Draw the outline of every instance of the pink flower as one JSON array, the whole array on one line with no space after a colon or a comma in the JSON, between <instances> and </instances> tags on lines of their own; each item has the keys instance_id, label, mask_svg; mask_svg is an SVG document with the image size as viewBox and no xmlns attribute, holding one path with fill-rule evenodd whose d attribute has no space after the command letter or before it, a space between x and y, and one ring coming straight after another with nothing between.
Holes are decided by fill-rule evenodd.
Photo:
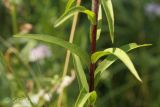
<instances>
[{"instance_id":1,"label":"pink flower","mask_svg":"<svg viewBox=\"0 0 160 107\"><path fill-rule=\"evenodd\" d=\"M51 52L49 48L47 46L43 45L41 45L37 46L37 47L32 49L29 54L29 59L31 62L35 62L35 61L43 59L49 57L51 57Z\"/></svg>"},{"instance_id":2,"label":"pink flower","mask_svg":"<svg viewBox=\"0 0 160 107\"><path fill-rule=\"evenodd\" d=\"M145 10L147 14L152 15L160 16L160 5L156 3L150 3L145 6Z\"/></svg>"}]
</instances>

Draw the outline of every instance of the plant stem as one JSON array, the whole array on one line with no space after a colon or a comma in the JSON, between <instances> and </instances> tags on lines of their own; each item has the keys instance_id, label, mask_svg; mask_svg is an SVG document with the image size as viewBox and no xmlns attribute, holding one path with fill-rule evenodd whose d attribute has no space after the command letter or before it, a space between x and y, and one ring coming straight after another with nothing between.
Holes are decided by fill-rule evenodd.
<instances>
[{"instance_id":1,"label":"plant stem","mask_svg":"<svg viewBox=\"0 0 160 107\"><path fill-rule=\"evenodd\" d=\"M75 37L75 32L78 20L78 14L80 13L76 13L74 16L71 30L70 35L69 42L72 43L73 43L74 35ZM63 79L67 74L68 68L68 67L70 59L71 52L68 50L67 51L65 62L62 76L62 81ZM63 93L64 89L59 96L58 101L58 107L61 107L62 103L62 99L63 95L64 91ZM80 6L81 2L81 0L77 0L77 6Z\"/></svg>"},{"instance_id":2,"label":"plant stem","mask_svg":"<svg viewBox=\"0 0 160 107\"><path fill-rule=\"evenodd\" d=\"M71 43L73 43L74 35L75 35L75 31L78 19L78 14L80 13L76 13L74 16L71 30L69 41ZM63 73L62 78L64 78L66 76L68 68L70 58L70 54L71 54L69 50L67 50L67 52L65 62ZM78 7L81 3L81 0L77 0L77 5Z\"/></svg>"},{"instance_id":3,"label":"plant stem","mask_svg":"<svg viewBox=\"0 0 160 107\"><path fill-rule=\"evenodd\" d=\"M93 25L91 25L91 54L93 54L96 50L96 43L97 29L98 14L99 6L99 0L92 0L92 10L95 14L96 23ZM89 90L91 93L94 89L94 75L95 67L95 63L91 63L90 66L90 77L89 86Z\"/></svg>"},{"instance_id":4,"label":"plant stem","mask_svg":"<svg viewBox=\"0 0 160 107\"><path fill-rule=\"evenodd\" d=\"M93 54L96 50L96 43L97 29L98 16L99 4L99 0L92 0L92 10L95 14L95 18L96 22L94 25L92 23L91 28L91 54ZM90 76L89 85L89 92L95 91L94 90L94 75L95 67L95 63L92 63L91 61L90 66L90 71L89 78ZM89 107L93 107L93 105L91 104L89 104Z\"/></svg>"},{"instance_id":5,"label":"plant stem","mask_svg":"<svg viewBox=\"0 0 160 107\"><path fill-rule=\"evenodd\" d=\"M13 5L11 11L12 24L13 32L15 35L18 31L18 30L17 27L18 29L17 24L17 18L16 7L17 6Z\"/></svg>"}]
</instances>

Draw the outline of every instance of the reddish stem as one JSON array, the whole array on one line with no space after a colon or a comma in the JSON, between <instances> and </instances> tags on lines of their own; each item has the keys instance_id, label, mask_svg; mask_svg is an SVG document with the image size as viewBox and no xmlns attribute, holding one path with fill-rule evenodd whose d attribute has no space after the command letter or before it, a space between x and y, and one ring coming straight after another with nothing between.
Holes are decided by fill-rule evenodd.
<instances>
[{"instance_id":1,"label":"reddish stem","mask_svg":"<svg viewBox=\"0 0 160 107\"><path fill-rule=\"evenodd\" d=\"M99 4L99 0L92 0L92 2L93 6L92 4L92 10L95 14L96 23L95 24L91 26L91 54L93 54L96 50L96 42L97 28L98 14ZM89 88L89 92L92 92L94 89L94 75L95 67L95 63L91 63L90 66L90 75Z\"/></svg>"}]
</instances>

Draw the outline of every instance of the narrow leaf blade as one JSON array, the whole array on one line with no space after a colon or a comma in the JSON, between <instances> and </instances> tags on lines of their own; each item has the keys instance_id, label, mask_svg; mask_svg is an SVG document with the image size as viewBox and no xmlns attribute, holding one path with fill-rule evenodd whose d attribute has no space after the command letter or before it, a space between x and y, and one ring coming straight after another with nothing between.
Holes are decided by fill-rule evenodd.
<instances>
[{"instance_id":1,"label":"narrow leaf blade","mask_svg":"<svg viewBox=\"0 0 160 107\"><path fill-rule=\"evenodd\" d=\"M115 62L118 58L112 55L110 55L102 61L98 66L95 71L95 79L96 83L97 83L102 73L111 65ZM141 47L149 46L152 44L147 44L139 45L135 43L131 43L126 45L125 45L121 47L120 47L123 51L128 52L134 49Z\"/></svg>"},{"instance_id":2,"label":"narrow leaf blade","mask_svg":"<svg viewBox=\"0 0 160 107\"><path fill-rule=\"evenodd\" d=\"M102 24L102 10L101 5L99 5L98 18L98 22L97 31L97 35L96 39L97 41L100 37Z\"/></svg>"},{"instance_id":3,"label":"narrow leaf blade","mask_svg":"<svg viewBox=\"0 0 160 107\"><path fill-rule=\"evenodd\" d=\"M84 107L84 106L86 103L91 97L92 96L93 97L94 96L93 100L94 99L95 100L96 98L95 99L96 95L96 92L95 91L88 93L85 92L83 88L80 93L76 102L75 107ZM94 102L96 102L94 101L92 101Z\"/></svg>"},{"instance_id":4,"label":"narrow leaf blade","mask_svg":"<svg viewBox=\"0 0 160 107\"><path fill-rule=\"evenodd\" d=\"M56 22L54 26L54 27L58 27L60 25L75 14L76 13L78 12L85 13L88 17L92 24L93 23L94 25L95 21L95 14L91 11L82 6L76 6L72 8L65 12Z\"/></svg>"},{"instance_id":5,"label":"narrow leaf blade","mask_svg":"<svg viewBox=\"0 0 160 107\"><path fill-rule=\"evenodd\" d=\"M111 0L101 0L101 3L104 9L107 19L110 33L110 35L112 43L114 43L114 16L112 2Z\"/></svg>"},{"instance_id":6,"label":"narrow leaf blade","mask_svg":"<svg viewBox=\"0 0 160 107\"><path fill-rule=\"evenodd\" d=\"M75 55L73 55L76 69L77 73L77 77L80 83L79 82L80 86L80 89L84 88L87 93L89 91L88 84L85 73L83 69L83 67L80 60L78 56L74 54Z\"/></svg>"},{"instance_id":7,"label":"narrow leaf blade","mask_svg":"<svg viewBox=\"0 0 160 107\"><path fill-rule=\"evenodd\" d=\"M88 92L86 92L86 91L83 87L80 91L80 92L77 99L75 104L74 107L78 107L78 106L80 102L83 98Z\"/></svg>"},{"instance_id":8,"label":"narrow leaf blade","mask_svg":"<svg viewBox=\"0 0 160 107\"><path fill-rule=\"evenodd\" d=\"M96 94L96 92L94 90L93 92L87 93L83 98L78 105L78 107L84 107L84 105L90 97L91 96ZM95 99L96 99L96 98L95 97Z\"/></svg>"},{"instance_id":9,"label":"narrow leaf blade","mask_svg":"<svg viewBox=\"0 0 160 107\"><path fill-rule=\"evenodd\" d=\"M25 38L34 39L49 43L55 44L59 46L60 46L69 50L73 53L74 53L79 56L86 65L89 65L90 59L89 55L85 52L82 50L81 49L81 48L74 44L72 44L62 39L54 37L54 36L45 35L41 34L18 34L13 37Z\"/></svg>"},{"instance_id":10,"label":"narrow leaf blade","mask_svg":"<svg viewBox=\"0 0 160 107\"><path fill-rule=\"evenodd\" d=\"M97 53L93 54L93 56L92 56L94 60L92 61L96 61L101 57L105 55L107 55L111 54L117 57L119 58L117 59L120 59L129 69L134 76L141 82L142 81L139 76L132 62L129 57L124 51L119 48L110 48L108 49L107 49L103 51L99 52L95 52Z\"/></svg>"},{"instance_id":11,"label":"narrow leaf blade","mask_svg":"<svg viewBox=\"0 0 160 107\"><path fill-rule=\"evenodd\" d=\"M89 99L89 103L92 105L94 105L96 101L97 97L97 93L95 92L93 92L90 97Z\"/></svg>"},{"instance_id":12,"label":"narrow leaf blade","mask_svg":"<svg viewBox=\"0 0 160 107\"><path fill-rule=\"evenodd\" d=\"M75 1L76 0L68 0L65 11L66 12L70 9L72 5Z\"/></svg>"}]
</instances>

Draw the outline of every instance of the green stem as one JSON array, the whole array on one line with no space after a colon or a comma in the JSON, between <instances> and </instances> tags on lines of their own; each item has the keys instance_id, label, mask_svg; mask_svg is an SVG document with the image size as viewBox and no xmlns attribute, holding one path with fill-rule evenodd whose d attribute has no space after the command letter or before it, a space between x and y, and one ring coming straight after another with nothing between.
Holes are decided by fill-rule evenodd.
<instances>
[{"instance_id":1,"label":"green stem","mask_svg":"<svg viewBox=\"0 0 160 107\"><path fill-rule=\"evenodd\" d=\"M17 27L18 29L17 24L17 20L16 7L17 6L13 5L11 11L12 24L13 32L15 35L18 31L18 30Z\"/></svg>"}]
</instances>

